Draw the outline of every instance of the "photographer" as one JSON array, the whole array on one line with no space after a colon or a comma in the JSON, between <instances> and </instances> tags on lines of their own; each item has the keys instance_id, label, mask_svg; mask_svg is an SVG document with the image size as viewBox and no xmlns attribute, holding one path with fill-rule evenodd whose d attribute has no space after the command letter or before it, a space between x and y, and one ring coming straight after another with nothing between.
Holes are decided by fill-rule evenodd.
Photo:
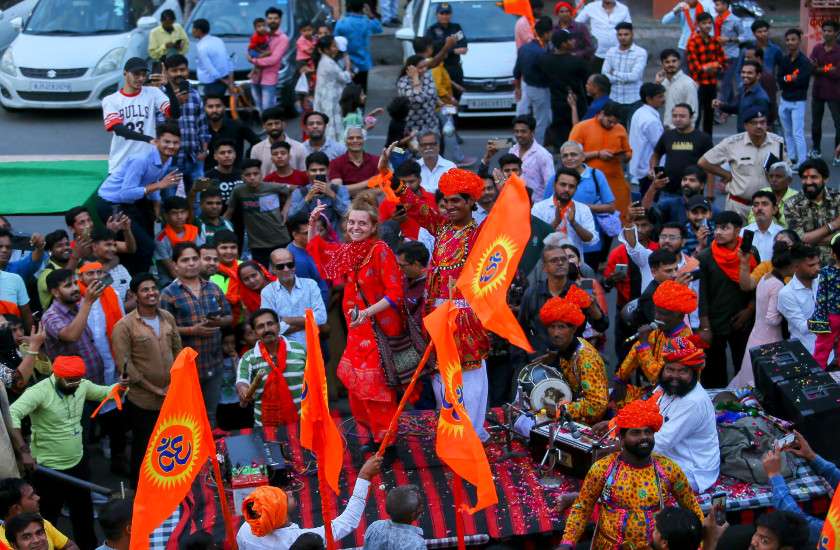
<instances>
[{"instance_id":1,"label":"photographer","mask_svg":"<svg viewBox=\"0 0 840 550\"><path fill-rule=\"evenodd\" d=\"M327 179L328 170L330 162L326 154L318 151L307 156L305 161L308 183L304 186L296 187L291 196L291 205L288 213L290 216L302 212L309 215L319 203L327 206L323 212L332 226L338 229L341 225L341 219L348 211L350 199L347 187L333 183L329 183Z\"/></svg>"}]
</instances>

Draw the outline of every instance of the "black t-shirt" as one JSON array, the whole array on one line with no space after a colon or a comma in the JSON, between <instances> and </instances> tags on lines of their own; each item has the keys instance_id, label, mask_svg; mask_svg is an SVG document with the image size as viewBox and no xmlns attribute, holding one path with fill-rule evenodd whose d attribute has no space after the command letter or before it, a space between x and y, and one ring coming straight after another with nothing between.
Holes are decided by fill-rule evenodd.
<instances>
[{"instance_id":1,"label":"black t-shirt","mask_svg":"<svg viewBox=\"0 0 840 550\"><path fill-rule=\"evenodd\" d=\"M225 117L218 132L214 131L208 124L208 128L210 133L210 141L209 148L210 152L205 161L205 173L215 166L215 161L212 154L216 140L228 139L233 140L236 144L236 150L237 156L235 165L238 167L244 158L244 144L246 140L252 146L259 142L260 138L256 134L251 128L235 120Z\"/></svg>"},{"instance_id":2,"label":"black t-shirt","mask_svg":"<svg viewBox=\"0 0 840 550\"><path fill-rule=\"evenodd\" d=\"M224 174L214 168L205 173L206 177L218 182L218 186L224 203L226 207L228 204L234 188L241 184L244 184L239 170L235 169L229 174Z\"/></svg>"},{"instance_id":3,"label":"black t-shirt","mask_svg":"<svg viewBox=\"0 0 840 550\"><path fill-rule=\"evenodd\" d=\"M662 134L653 151L661 157L666 155L664 167L665 172L670 180L664 191L672 194L681 194L681 181L685 167L691 165L695 165L704 154L713 147L713 142L709 135L695 128L692 132L685 134L673 129L667 130Z\"/></svg>"},{"instance_id":4,"label":"black t-shirt","mask_svg":"<svg viewBox=\"0 0 840 550\"><path fill-rule=\"evenodd\" d=\"M568 91L574 92L578 99L578 112L583 114L586 110L584 85L589 75L589 69L583 60L570 54L550 54L541 57L538 62L539 67L548 78L552 110L554 117L553 124L558 125L564 121L571 126L571 111L567 102Z\"/></svg>"},{"instance_id":5,"label":"black t-shirt","mask_svg":"<svg viewBox=\"0 0 840 550\"><path fill-rule=\"evenodd\" d=\"M427 29L426 36L431 37L436 51L443 46L446 38L457 33L462 30L461 25L451 22L444 28L439 22L432 25ZM460 54L455 53L454 49L468 47L467 39L464 35L449 52L444 60L444 66L448 68L451 67L458 67L460 64Z\"/></svg>"}]
</instances>

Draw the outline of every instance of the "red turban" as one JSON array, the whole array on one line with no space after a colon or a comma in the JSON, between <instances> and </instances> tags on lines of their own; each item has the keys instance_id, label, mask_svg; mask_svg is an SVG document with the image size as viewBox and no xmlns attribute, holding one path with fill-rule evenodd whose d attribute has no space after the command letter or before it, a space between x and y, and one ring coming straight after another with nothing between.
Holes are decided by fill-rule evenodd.
<instances>
[{"instance_id":1,"label":"red turban","mask_svg":"<svg viewBox=\"0 0 840 550\"><path fill-rule=\"evenodd\" d=\"M556 297L551 297L540 309L539 316L542 323L547 326L557 322L561 322L578 327L585 322L585 316L578 305L567 299Z\"/></svg>"},{"instance_id":2,"label":"red turban","mask_svg":"<svg viewBox=\"0 0 840 550\"><path fill-rule=\"evenodd\" d=\"M259 537L263 537L284 526L287 520L288 497L282 489L270 486L260 486L244 499L242 506L242 514L249 525L253 534Z\"/></svg>"},{"instance_id":3,"label":"red turban","mask_svg":"<svg viewBox=\"0 0 840 550\"><path fill-rule=\"evenodd\" d=\"M56 377L65 378L79 378L84 376L86 371L85 363L81 357L77 356L58 356L53 362L53 372Z\"/></svg>"},{"instance_id":4,"label":"red turban","mask_svg":"<svg viewBox=\"0 0 840 550\"><path fill-rule=\"evenodd\" d=\"M570 12L572 17L576 16L576 11L574 7L571 3L564 1L560 1L555 4L554 11L554 15L558 15L561 8L567 8Z\"/></svg>"},{"instance_id":5,"label":"red turban","mask_svg":"<svg viewBox=\"0 0 840 550\"><path fill-rule=\"evenodd\" d=\"M658 286L653 295L653 301L655 306L669 311L685 314L689 314L697 309L697 294L689 287L672 280L666 280Z\"/></svg>"},{"instance_id":6,"label":"red turban","mask_svg":"<svg viewBox=\"0 0 840 550\"><path fill-rule=\"evenodd\" d=\"M663 349L663 358L666 363L679 363L694 368L699 368L703 366L705 362L705 354L702 348L696 344L696 340L693 336L688 338L680 337L676 337L667 341Z\"/></svg>"},{"instance_id":7,"label":"red turban","mask_svg":"<svg viewBox=\"0 0 840 550\"><path fill-rule=\"evenodd\" d=\"M647 400L639 400L633 401L623 407L619 412L616 418L616 424L619 429L641 429L646 427L651 428L654 432L659 431L663 423L663 419L655 399L649 399Z\"/></svg>"},{"instance_id":8,"label":"red turban","mask_svg":"<svg viewBox=\"0 0 840 550\"><path fill-rule=\"evenodd\" d=\"M448 196L462 194L467 194L476 201L484 194L484 180L476 174L467 170L452 168L441 176L438 186L444 196Z\"/></svg>"},{"instance_id":9,"label":"red turban","mask_svg":"<svg viewBox=\"0 0 840 550\"><path fill-rule=\"evenodd\" d=\"M578 306L582 311L590 307L592 303L592 297L585 291L575 285L571 285L564 298L568 301Z\"/></svg>"}]
</instances>

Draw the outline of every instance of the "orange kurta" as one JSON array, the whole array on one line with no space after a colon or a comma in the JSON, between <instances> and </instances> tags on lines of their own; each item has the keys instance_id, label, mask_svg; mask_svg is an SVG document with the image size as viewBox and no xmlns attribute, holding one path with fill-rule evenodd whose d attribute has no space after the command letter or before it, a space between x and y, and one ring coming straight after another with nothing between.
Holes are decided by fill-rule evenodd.
<instances>
[{"instance_id":1,"label":"orange kurta","mask_svg":"<svg viewBox=\"0 0 840 550\"><path fill-rule=\"evenodd\" d=\"M630 204L630 188L624 177L622 162L630 160L632 153L627 132L621 124L617 124L608 130L601 125L597 117L577 123L572 129L569 136L569 141L575 141L581 144L586 153L605 150L615 153L626 152L626 158L622 161L621 159L603 160L599 158L592 158L586 163L591 167L601 170L605 175L615 198L616 209L621 213L622 219L626 221L627 212Z\"/></svg>"}]
</instances>

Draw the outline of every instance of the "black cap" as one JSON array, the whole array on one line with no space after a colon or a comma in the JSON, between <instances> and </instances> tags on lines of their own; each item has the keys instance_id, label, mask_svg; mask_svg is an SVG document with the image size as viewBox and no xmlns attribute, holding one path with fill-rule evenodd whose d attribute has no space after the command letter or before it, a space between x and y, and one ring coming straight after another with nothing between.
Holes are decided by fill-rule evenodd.
<instances>
[{"instance_id":1,"label":"black cap","mask_svg":"<svg viewBox=\"0 0 840 550\"><path fill-rule=\"evenodd\" d=\"M558 47L562 44L572 39L572 34L568 30L564 29L558 29L553 32L551 39L552 44L556 47Z\"/></svg>"},{"instance_id":2,"label":"black cap","mask_svg":"<svg viewBox=\"0 0 840 550\"><path fill-rule=\"evenodd\" d=\"M452 12L452 8L450 4L445 2L443 3L439 3L436 8L436 13L440 14L441 13L447 13L451 14Z\"/></svg>"},{"instance_id":3,"label":"black cap","mask_svg":"<svg viewBox=\"0 0 840 550\"><path fill-rule=\"evenodd\" d=\"M142 71L148 71L148 67L145 61L138 57L134 57L127 60L124 66L124 71L132 73Z\"/></svg>"},{"instance_id":4,"label":"black cap","mask_svg":"<svg viewBox=\"0 0 840 550\"><path fill-rule=\"evenodd\" d=\"M766 118L767 114L765 110L761 109L758 105L746 108L742 116L743 122L745 123L749 122L754 119L759 117Z\"/></svg>"},{"instance_id":5,"label":"black cap","mask_svg":"<svg viewBox=\"0 0 840 550\"><path fill-rule=\"evenodd\" d=\"M709 202L701 195L695 195L687 200L686 209L689 211L699 208L703 208L707 211L711 211L711 206Z\"/></svg>"}]
</instances>

